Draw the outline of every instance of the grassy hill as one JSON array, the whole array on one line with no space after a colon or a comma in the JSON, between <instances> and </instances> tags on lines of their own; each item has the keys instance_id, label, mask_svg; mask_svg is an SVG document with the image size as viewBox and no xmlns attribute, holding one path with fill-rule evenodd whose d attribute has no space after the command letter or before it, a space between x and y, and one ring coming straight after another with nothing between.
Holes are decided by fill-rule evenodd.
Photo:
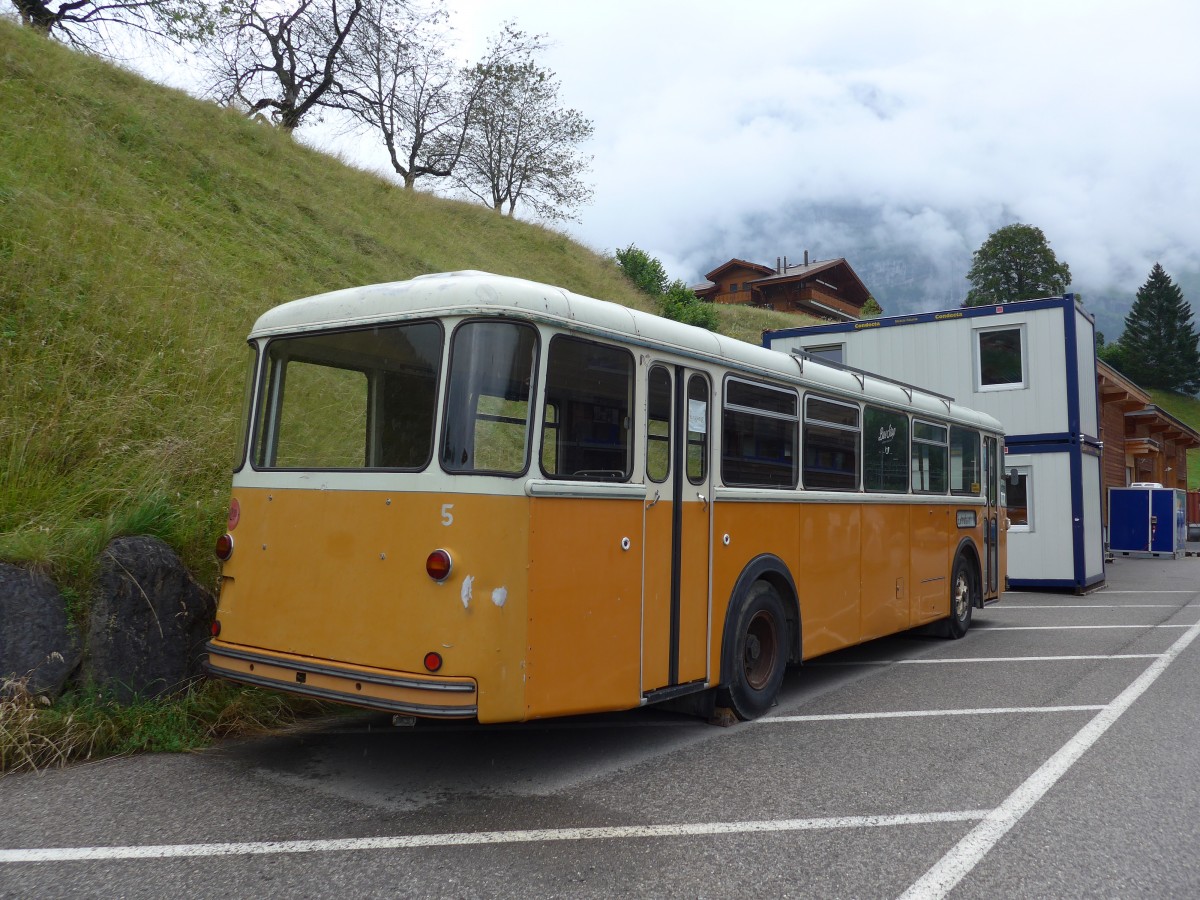
<instances>
[{"instance_id":1,"label":"grassy hill","mask_svg":"<svg viewBox=\"0 0 1200 900\"><path fill-rule=\"evenodd\" d=\"M627 282L611 260L551 230L499 217L485 208L410 192L301 146L282 133L57 45L0 20L0 560L42 564L77 591L86 585L90 558L116 533L156 533L175 546L201 578L212 580L211 544L225 517L233 446L244 381L245 335L258 315L277 303L331 289L467 268L531 278L642 309L652 305ZM781 314L721 308L724 332L756 342L761 329L797 323Z\"/></svg>"},{"instance_id":2,"label":"grassy hill","mask_svg":"<svg viewBox=\"0 0 1200 900\"><path fill-rule=\"evenodd\" d=\"M1153 403L1194 429L1200 432L1200 399L1193 397L1160 390L1149 390ZM1200 450L1189 450L1188 455L1188 490L1200 490Z\"/></svg>"}]
</instances>

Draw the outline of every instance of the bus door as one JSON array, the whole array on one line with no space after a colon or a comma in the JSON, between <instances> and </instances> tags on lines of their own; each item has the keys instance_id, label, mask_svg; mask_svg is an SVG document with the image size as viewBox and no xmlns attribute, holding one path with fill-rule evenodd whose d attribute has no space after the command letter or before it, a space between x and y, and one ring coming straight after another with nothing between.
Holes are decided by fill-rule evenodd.
<instances>
[{"instance_id":1,"label":"bus door","mask_svg":"<svg viewBox=\"0 0 1200 900\"><path fill-rule=\"evenodd\" d=\"M648 371L647 464L643 583L643 694L665 696L678 686L704 682L708 675L711 500L712 496L711 435L712 428L711 385L707 375L685 367L656 363Z\"/></svg>"},{"instance_id":2,"label":"bus door","mask_svg":"<svg viewBox=\"0 0 1200 900\"><path fill-rule=\"evenodd\" d=\"M984 437L984 455L985 477L987 503L984 527L985 556L984 567L985 595L989 597L994 596L1000 590L999 575L1000 564L999 551L1000 464L998 439L994 437Z\"/></svg>"}]
</instances>

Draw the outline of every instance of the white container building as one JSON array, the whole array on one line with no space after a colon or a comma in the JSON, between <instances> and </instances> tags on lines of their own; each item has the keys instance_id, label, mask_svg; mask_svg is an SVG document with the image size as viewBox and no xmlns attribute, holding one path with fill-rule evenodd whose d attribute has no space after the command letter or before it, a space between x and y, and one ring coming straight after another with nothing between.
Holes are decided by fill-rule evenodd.
<instances>
[{"instance_id":1,"label":"white container building","mask_svg":"<svg viewBox=\"0 0 1200 900\"><path fill-rule=\"evenodd\" d=\"M1086 589L1105 580L1101 504L1102 495L1094 319L1071 294L1057 297L1006 304L764 332L763 345L779 351L799 351L930 389L1001 420L1006 433L1005 464L1010 526L1008 537L1008 574L1011 587Z\"/></svg>"}]
</instances>

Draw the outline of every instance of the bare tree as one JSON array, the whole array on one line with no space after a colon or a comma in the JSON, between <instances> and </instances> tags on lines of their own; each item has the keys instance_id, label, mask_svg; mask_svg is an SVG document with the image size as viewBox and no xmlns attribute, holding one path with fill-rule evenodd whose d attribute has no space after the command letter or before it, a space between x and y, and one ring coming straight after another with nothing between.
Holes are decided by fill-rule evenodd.
<instances>
[{"instance_id":1,"label":"bare tree","mask_svg":"<svg viewBox=\"0 0 1200 900\"><path fill-rule=\"evenodd\" d=\"M339 79L340 103L353 118L379 133L395 172L402 177L406 188L412 190L417 179L426 176L444 178L451 175L460 158L468 129L486 81L469 76L450 58L448 38L439 27L447 16L440 4L420 11L410 7L397 11L393 0L369 0L350 40ZM491 67L541 48L543 38L522 33L509 22L492 41L481 65Z\"/></svg>"},{"instance_id":2,"label":"bare tree","mask_svg":"<svg viewBox=\"0 0 1200 900\"><path fill-rule=\"evenodd\" d=\"M528 204L539 217L550 219L573 219L577 207L590 201L593 190L580 179L590 166L591 156L582 156L578 146L590 138L594 130L592 122L575 110L558 107L559 84L551 71L539 67L528 58L521 61L477 65L471 75L478 91L473 118L467 130L460 166L456 169L455 180L461 188L501 213L512 216L519 201Z\"/></svg>"},{"instance_id":3,"label":"bare tree","mask_svg":"<svg viewBox=\"0 0 1200 900\"><path fill-rule=\"evenodd\" d=\"M245 109L249 116L268 114L273 121L288 131L294 130L315 107L321 105L334 86L343 47L362 10L364 0L258 0L249 0L248 5L224 8L213 47L213 66L217 80L213 90L220 101Z\"/></svg>"},{"instance_id":4,"label":"bare tree","mask_svg":"<svg viewBox=\"0 0 1200 900\"><path fill-rule=\"evenodd\" d=\"M57 0L10 0L21 21L26 26L78 48L103 52L109 48L112 32L118 30L133 30L150 37L180 42L199 38L211 30L211 14L204 0Z\"/></svg>"}]
</instances>

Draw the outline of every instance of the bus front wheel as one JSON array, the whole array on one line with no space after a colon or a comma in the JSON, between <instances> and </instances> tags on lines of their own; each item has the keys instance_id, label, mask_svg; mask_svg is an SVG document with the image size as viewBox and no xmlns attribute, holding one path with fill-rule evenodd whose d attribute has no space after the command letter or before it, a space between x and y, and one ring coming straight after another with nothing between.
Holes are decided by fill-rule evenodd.
<instances>
[{"instance_id":1,"label":"bus front wheel","mask_svg":"<svg viewBox=\"0 0 1200 900\"><path fill-rule=\"evenodd\" d=\"M951 581L950 616L945 620L944 635L952 640L962 638L967 632L971 623L973 608L976 602L977 582L973 568L965 557L961 555L956 560Z\"/></svg>"},{"instance_id":2,"label":"bus front wheel","mask_svg":"<svg viewBox=\"0 0 1200 900\"><path fill-rule=\"evenodd\" d=\"M774 704L784 676L788 656L787 623L783 603L776 589L766 581L757 581L740 600L735 613L734 627L723 651L723 670L726 680L725 691L728 703L739 719L748 720L762 715Z\"/></svg>"}]
</instances>

